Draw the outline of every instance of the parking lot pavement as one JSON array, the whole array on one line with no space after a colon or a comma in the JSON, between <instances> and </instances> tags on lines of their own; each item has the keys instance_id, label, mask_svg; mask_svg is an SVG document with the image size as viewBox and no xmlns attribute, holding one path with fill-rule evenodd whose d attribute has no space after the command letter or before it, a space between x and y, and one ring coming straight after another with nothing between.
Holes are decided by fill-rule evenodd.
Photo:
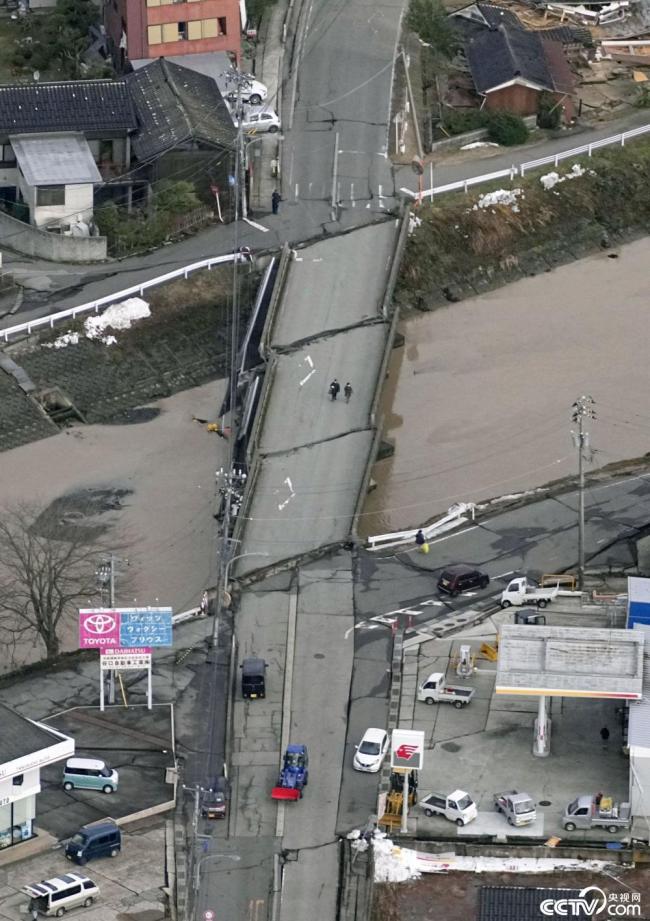
<instances>
[{"instance_id":1,"label":"parking lot pavement","mask_svg":"<svg viewBox=\"0 0 650 921\"><path fill-rule=\"evenodd\" d=\"M527 793L536 801L541 820L539 836L557 835L576 844L586 840L611 840L619 837L600 830L565 832L561 824L565 806L579 794L603 791L617 800L627 800L629 763L622 753L623 742L618 702L570 698L550 699L552 723L551 755L543 759L532 755L533 723L537 713L537 699L494 694L495 664L477 657L477 672L465 681L458 678L449 662L465 639L460 633L452 639L424 642L418 651L409 649L406 659L410 678L403 686L409 697L400 708L400 727L425 731L425 761L419 777L419 798L431 791L449 793L458 788L469 792L479 808L479 819L461 831L442 817L427 818L416 808L418 836L425 838L483 835L518 837L520 832L509 827L504 817L493 814L493 793L514 788ZM413 700L416 685L435 669L445 673L447 682L474 688L477 695L462 711L448 704L427 705ZM495 634L488 622L481 637L478 627L471 631L473 652L478 653L482 640L494 642ZM611 734L607 745L600 739L600 728L607 725Z\"/></svg>"},{"instance_id":2,"label":"parking lot pavement","mask_svg":"<svg viewBox=\"0 0 650 921\"><path fill-rule=\"evenodd\" d=\"M165 828L163 820L155 820L135 830L123 831L122 851L115 859L107 858L93 861L81 869L65 859L62 848L58 848L20 862L0 871L0 918L10 921L26 921L28 898L19 891L25 885L61 875L74 869L90 877L99 887L100 895L93 907L75 912L86 921L157 921L165 916L166 898L162 888L165 884L164 854L165 850Z\"/></svg>"},{"instance_id":3,"label":"parking lot pavement","mask_svg":"<svg viewBox=\"0 0 650 921\"><path fill-rule=\"evenodd\" d=\"M118 790L111 794L79 789L67 792L62 789L62 762L42 769L42 789L37 802L38 825L60 839L71 836L83 825L109 816L116 819L172 802L174 795L173 786L165 781L166 768L173 766L173 747L171 739L171 712L167 705L148 710L144 707L109 708L103 714L96 708L78 708L47 720L48 724L75 739L75 754L81 757L99 758L120 772Z\"/></svg>"}]
</instances>

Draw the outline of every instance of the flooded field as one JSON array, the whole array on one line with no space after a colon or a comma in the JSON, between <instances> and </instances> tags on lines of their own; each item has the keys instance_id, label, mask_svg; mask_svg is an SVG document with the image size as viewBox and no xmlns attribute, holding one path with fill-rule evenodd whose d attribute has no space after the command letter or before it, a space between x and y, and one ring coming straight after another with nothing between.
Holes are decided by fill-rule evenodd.
<instances>
[{"instance_id":1,"label":"flooded field","mask_svg":"<svg viewBox=\"0 0 650 921\"><path fill-rule=\"evenodd\" d=\"M577 458L571 435L571 406L581 394L591 394L596 402L597 420L589 424L594 467L650 452L650 239L645 238L615 252L602 253L534 278L524 279L492 293L428 313L403 318L404 348L395 349L383 395L384 437L395 445L395 455L375 465L373 476L377 486L368 497L360 529L365 535L420 525L459 501L478 501L522 491L576 472Z\"/></svg>"}]
</instances>

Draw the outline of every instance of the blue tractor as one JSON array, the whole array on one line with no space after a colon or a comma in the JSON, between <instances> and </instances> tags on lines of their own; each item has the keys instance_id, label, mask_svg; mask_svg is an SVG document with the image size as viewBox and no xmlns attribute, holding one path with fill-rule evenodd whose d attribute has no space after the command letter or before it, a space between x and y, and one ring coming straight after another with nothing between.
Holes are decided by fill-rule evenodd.
<instances>
[{"instance_id":1,"label":"blue tractor","mask_svg":"<svg viewBox=\"0 0 650 921\"><path fill-rule=\"evenodd\" d=\"M271 795L274 800L296 800L302 797L302 792L308 781L308 754L306 745L290 744L285 752L282 769L281 769L277 786L273 788Z\"/></svg>"}]
</instances>

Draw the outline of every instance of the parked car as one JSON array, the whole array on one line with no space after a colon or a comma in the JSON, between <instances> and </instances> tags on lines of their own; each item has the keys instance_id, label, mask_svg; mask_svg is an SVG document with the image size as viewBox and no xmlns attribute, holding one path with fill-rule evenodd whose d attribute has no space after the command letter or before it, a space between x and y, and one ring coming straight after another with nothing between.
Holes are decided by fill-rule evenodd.
<instances>
[{"instance_id":1,"label":"parked car","mask_svg":"<svg viewBox=\"0 0 650 921\"><path fill-rule=\"evenodd\" d=\"M454 597L465 591L476 588L485 589L489 584L490 580L487 574L469 566L460 564L452 566L446 568L441 574L437 584L438 591L444 592Z\"/></svg>"},{"instance_id":2,"label":"parked car","mask_svg":"<svg viewBox=\"0 0 650 921\"><path fill-rule=\"evenodd\" d=\"M243 129L246 134L271 133L277 133L280 129L280 119L276 112L269 108L251 106L246 109L244 113L243 124Z\"/></svg>"},{"instance_id":3,"label":"parked car","mask_svg":"<svg viewBox=\"0 0 650 921\"><path fill-rule=\"evenodd\" d=\"M532 798L529 794L513 790L509 790L494 794L494 803L496 811L502 813L507 820L508 824L515 826L521 826L532 823L536 820L536 807Z\"/></svg>"},{"instance_id":4,"label":"parked car","mask_svg":"<svg viewBox=\"0 0 650 921\"><path fill-rule=\"evenodd\" d=\"M250 74L241 74L246 79L242 82L241 99L243 103L257 106L261 105L268 95L268 90L266 86L257 80ZM230 87L224 95L228 104L233 107L237 105L237 90ZM228 85L232 87L232 82Z\"/></svg>"},{"instance_id":5,"label":"parked car","mask_svg":"<svg viewBox=\"0 0 650 921\"><path fill-rule=\"evenodd\" d=\"M420 800L420 807L427 817L431 817L435 815L440 815L459 826L463 826L474 820L478 814L477 807L471 796L464 790L456 790L449 794L434 792L430 793Z\"/></svg>"},{"instance_id":6,"label":"parked car","mask_svg":"<svg viewBox=\"0 0 650 921\"><path fill-rule=\"evenodd\" d=\"M105 856L117 857L121 850L121 830L113 821L107 819L94 822L82 827L67 843L65 849L66 858L80 865L85 865L89 860Z\"/></svg>"},{"instance_id":7,"label":"parked car","mask_svg":"<svg viewBox=\"0 0 650 921\"><path fill-rule=\"evenodd\" d=\"M361 741L357 746L353 760L353 768L358 771L375 773L380 770L388 749L389 739L388 734L385 730L376 728L368 728L364 734Z\"/></svg>"},{"instance_id":8,"label":"parked car","mask_svg":"<svg viewBox=\"0 0 650 921\"><path fill-rule=\"evenodd\" d=\"M56 877L23 887L21 891L30 897L28 910L30 914L36 912L49 916L61 917L72 908L79 906L89 908L100 893L99 889L95 883L87 877L78 873L69 872L59 877Z\"/></svg>"},{"instance_id":9,"label":"parked car","mask_svg":"<svg viewBox=\"0 0 650 921\"><path fill-rule=\"evenodd\" d=\"M101 790L108 795L118 789L119 776L117 771L108 766L101 760L82 758L71 758L66 761L63 773L63 787L67 792L77 788L96 790Z\"/></svg>"}]
</instances>

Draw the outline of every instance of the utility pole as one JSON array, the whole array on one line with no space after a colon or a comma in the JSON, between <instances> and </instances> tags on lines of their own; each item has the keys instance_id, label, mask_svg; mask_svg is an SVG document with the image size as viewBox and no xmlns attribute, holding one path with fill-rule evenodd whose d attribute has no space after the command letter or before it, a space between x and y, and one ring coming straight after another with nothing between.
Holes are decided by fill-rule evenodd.
<instances>
[{"instance_id":1,"label":"utility pole","mask_svg":"<svg viewBox=\"0 0 650 921\"><path fill-rule=\"evenodd\" d=\"M589 448L589 433L584 431L584 419L596 419L594 407L595 403L591 396L583 395L574 402L572 409L572 421L578 425L577 431L572 431L572 435L578 454L578 473L579 477L578 502L578 588L582 589L584 585L584 577L585 553L584 549L585 541L584 474L585 449Z\"/></svg>"},{"instance_id":2,"label":"utility pole","mask_svg":"<svg viewBox=\"0 0 650 921\"><path fill-rule=\"evenodd\" d=\"M115 608L115 586L116 562L128 562L117 557L112 553L107 557L103 558L96 571L96 577L100 590L102 602L102 607L106 607L106 594L108 594L108 606L111 610ZM109 671L109 704L115 704L115 670Z\"/></svg>"}]
</instances>

